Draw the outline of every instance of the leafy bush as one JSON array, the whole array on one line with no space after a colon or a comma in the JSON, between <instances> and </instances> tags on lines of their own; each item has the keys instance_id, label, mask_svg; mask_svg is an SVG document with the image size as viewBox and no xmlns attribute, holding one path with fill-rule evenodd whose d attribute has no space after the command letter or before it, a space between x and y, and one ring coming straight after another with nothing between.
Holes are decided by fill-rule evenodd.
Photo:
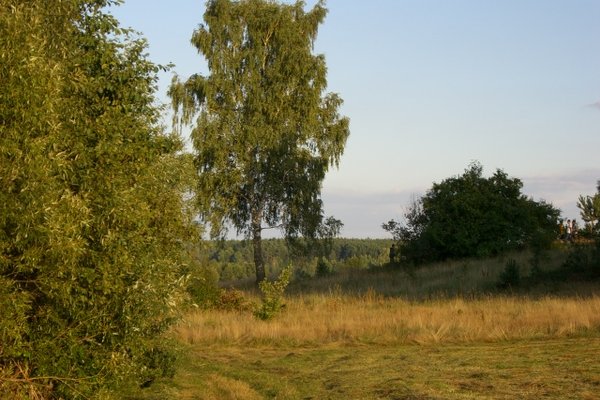
<instances>
[{"instance_id":1,"label":"leafy bush","mask_svg":"<svg viewBox=\"0 0 600 400\"><path fill-rule=\"evenodd\" d=\"M173 322L185 297L181 266L189 262L183 245L199 235L191 225L192 213L184 193L189 193L189 177L195 173L190 157L180 154L183 144L177 136L166 134L160 125L160 109L154 105L158 67L147 59L145 41L126 34L106 11L112 0L85 0L50 2L44 0L2 1L0 16L0 127L0 398L105 399L116 396L124 385L140 385L169 370L169 349L162 336ZM12 389L3 386L9 377Z\"/></svg>"},{"instance_id":2,"label":"leafy bush","mask_svg":"<svg viewBox=\"0 0 600 400\"><path fill-rule=\"evenodd\" d=\"M520 268L517 262L513 259L509 259L506 264L505 268L499 277L498 286L504 289L518 287L521 281L521 277Z\"/></svg>"},{"instance_id":3,"label":"leafy bush","mask_svg":"<svg viewBox=\"0 0 600 400\"><path fill-rule=\"evenodd\" d=\"M144 366L137 380L141 387L147 387L157 379L160 378L171 378L175 375L176 369L175 365L176 359L176 355L173 349L177 344L167 341L156 346L147 348L143 353L141 362Z\"/></svg>"},{"instance_id":4,"label":"leafy bush","mask_svg":"<svg viewBox=\"0 0 600 400\"><path fill-rule=\"evenodd\" d=\"M582 244L573 246L562 266L562 271L570 275L574 275L584 279L596 279L600 278L600 240L597 239L594 245L588 245Z\"/></svg>"},{"instance_id":5,"label":"leafy bush","mask_svg":"<svg viewBox=\"0 0 600 400\"><path fill-rule=\"evenodd\" d=\"M383 228L391 233L402 248L402 254L410 261L417 263L445 260L450 258L487 257L530 246L537 248L548 248L557 234L559 210L544 202L536 202L521 193L522 183L519 179L509 177L501 170L497 170L493 176L485 179L482 175L483 168L479 163L472 163L462 176L449 178L434 185L422 198L415 199L405 214L406 224L399 223L393 220L383 224Z\"/></svg>"},{"instance_id":6,"label":"leafy bush","mask_svg":"<svg viewBox=\"0 0 600 400\"><path fill-rule=\"evenodd\" d=\"M314 273L309 269L305 267L301 268L299 268L295 269L294 276L296 280L306 280L313 279L316 274L316 270Z\"/></svg>"},{"instance_id":7,"label":"leafy bush","mask_svg":"<svg viewBox=\"0 0 600 400\"><path fill-rule=\"evenodd\" d=\"M187 291L190 296L193 303L202 308L206 308L214 305L219 301L220 291L218 284L219 275L213 268L203 267L198 265L192 267L188 274L188 278Z\"/></svg>"},{"instance_id":8,"label":"leafy bush","mask_svg":"<svg viewBox=\"0 0 600 400\"><path fill-rule=\"evenodd\" d=\"M321 257L320 257L317 264L316 269L316 275L320 277L322 277L330 275L334 272L334 269L332 264L327 258Z\"/></svg>"},{"instance_id":9,"label":"leafy bush","mask_svg":"<svg viewBox=\"0 0 600 400\"><path fill-rule=\"evenodd\" d=\"M280 311L283 306L283 296L286 288L290 281L292 273L292 267L290 266L283 269L278 279L274 281L265 280L259 283L259 288L262 294L262 304L255 310L254 315L258 318L264 320L269 320L276 316Z\"/></svg>"}]
</instances>

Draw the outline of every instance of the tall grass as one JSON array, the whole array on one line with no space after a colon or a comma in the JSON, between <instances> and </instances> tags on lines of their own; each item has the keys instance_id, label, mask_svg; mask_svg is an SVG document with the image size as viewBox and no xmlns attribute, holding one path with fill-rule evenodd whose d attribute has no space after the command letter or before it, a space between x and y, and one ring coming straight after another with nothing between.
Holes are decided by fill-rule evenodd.
<instances>
[{"instance_id":1,"label":"tall grass","mask_svg":"<svg viewBox=\"0 0 600 400\"><path fill-rule=\"evenodd\" d=\"M495 259L440 263L418 269L402 268L380 268L338 271L335 275L321 279L303 280L293 283L283 313L271 322L256 321L251 312L229 312L214 310L193 312L176 328L175 333L179 339L189 343L268 343L286 345L299 345L329 343L372 343L389 344L416 343L466 343L470 342L562 337L600 334L600 291L598 285L581 283L521 289L517 288L512 292L497 292L497 282L509 260L513 260L524 277L530 276L530 254L522 252ZM540 264L540 270L558 269L566 253L558 250Z\"/></svg>"},{"instance_id":2,"label":"tall grass","mask_svg":"<svg viewBox=\"0 0 600 400\"><path fill-rule=\"evenodd\" d=\"M363 294L369 289L388 296L401 297L413 300L423 300L444 297L475 297L483 293L494 292L507 263L512 259L518 267L522 277L526 278L532 274L531 260L533 256L530 252L519 252L491 259L475 259L434 263L417 269L409 266L398 266L376 267L368 269L344 269L330 276L311 280L301 280L292 283L288 289L291 294L326 293L337 287L346 293L357 294ZM558 249L547 254L539 266L540 271L548 271L558 269L566 257L567 253ZM541 292L547 292L549 288L541 287Z\"/></svg>"},{"instance_id":3,"label":"tall grass","mask_svg":"<svg viewBox=\"0 0 600 400\"><path fill-rule=\"evenodd\" d=\"M371 291L360 297L349 296L334 292L323 295L298 296L289 300L285 312L275 320L267 322L258 321L249 313L210 311L191 313L176 329L177 338L191 344L223 342L242 343L255 343L266 342L284 345L304 345L328 343L376 343L380 344L431 343L455 343L593 335L600 333L600 297L578 298L547 298L533 299L513 297L493 297L471 300L461 298L415 302L399 299L384 298Z\"/></svg>"}]
</instances>

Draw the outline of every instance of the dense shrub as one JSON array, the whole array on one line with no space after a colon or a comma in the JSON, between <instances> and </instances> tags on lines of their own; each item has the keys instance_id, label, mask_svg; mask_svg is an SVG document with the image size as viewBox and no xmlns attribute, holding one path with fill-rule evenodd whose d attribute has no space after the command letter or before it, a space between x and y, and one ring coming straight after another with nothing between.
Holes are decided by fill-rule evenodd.
<instances>
[{"instance_id":1,"label":"dense shrub","mask_svg":"<svg viewBox=\"0 0 600 400\"><path fill-rule=\"evenodd\" d=\"M185 296L181 266L190 261L182 245L198 235L191 225L192 212L184 200L193 169L190 158L181 154L182 144L179 138L165 133L160 126L160 110L154 106L157 66L147 60L145 42L120 29L117 21L105 11L111 0L25 1L0 1L0 185L0 399L50 398L63 399L114 398L122 386L147 384L157 376L168 374L172 358L162 336L177 316L179 305Z\"/></svg>"},{"instance_id":2,"label":"dense shrub","mask_svg":"<svg viewBox=\"0 0 600 400\"><path fill-rule=\"evenodd\" d=\"M400 223L393 220L383 225L384 229L389 231L399 243L403 257L417 263L443 260L451 258L487 257L530 246L538 248L548 248L557 235L559 210L544 202L536 202L521 193L522 183L519 179L508 177L502 170L497 170L493 176L485 179L482 175L483 169L479 163L473 163L462 176L450 178L435 184L424 196L414 201L405 215L406 223Z\"/></svg>"},{"instance_id":3,"label":"dense shrub","mask_svg":"<svg viewBox=\"0 0 600 400\"><path fill-rule=\"evenodd\" d=\"M334 271L332 263L327 259L323 257L319 258L319 259L317 263L316 270L316 275L320 277L331 275Z\"/></svg>"},{"instance_id":4,"label":"dense shrub","mask_svg":"<svg viewBox=\"0 0 600 400\"><path fill-rule=\"evenodd\" d=\"M600 279L600 240L597 239L593 244L578 244L573 246L569 252L568 256L562 266L562 270L565 274L582 279Z\"/></svg>"},{"instance_id":5,"label":"dense shrub","mask_svg":"<svg viewBox=\"0 0 600 400\"><path fill-rule=\"evenodd\" d=\"M218 302L220 295L220 291L218 284L219 275L215 269L207 266L194 265L189 272L188 270L188 277L187 290L194 304L200 307L209 307L214 305Z\"/></svg>"}]
</instances>

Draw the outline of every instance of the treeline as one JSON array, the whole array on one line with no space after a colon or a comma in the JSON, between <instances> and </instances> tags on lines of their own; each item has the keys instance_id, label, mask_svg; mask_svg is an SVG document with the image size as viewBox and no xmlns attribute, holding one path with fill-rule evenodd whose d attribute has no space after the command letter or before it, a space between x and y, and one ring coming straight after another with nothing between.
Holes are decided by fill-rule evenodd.
<instances>
[{"instance_id":1,"label":"treeline","mask_svg":"<svg viewBox=\"0 0 600 400\"><path fill-rule=\"evenodd\" d=\"M292 265L297 278L309 278L330 273L346 268L365 268L382 265L389 262L389 249L393 241L389 239L358 239L336 238L331 240L323 252L322 245L314 243L305 243L291 244L283 239L269 239L263 240L263 246L265 253L265 268L268 276L276 276L287 265ZM205 241L193 254L199 268L203 269L205 274L209 274L212 279L218 280L223 284L233 281L250 279L254 277L254 266L252 242L244 240L225 240L221 241Z\"/></svg>"}]
</instances>

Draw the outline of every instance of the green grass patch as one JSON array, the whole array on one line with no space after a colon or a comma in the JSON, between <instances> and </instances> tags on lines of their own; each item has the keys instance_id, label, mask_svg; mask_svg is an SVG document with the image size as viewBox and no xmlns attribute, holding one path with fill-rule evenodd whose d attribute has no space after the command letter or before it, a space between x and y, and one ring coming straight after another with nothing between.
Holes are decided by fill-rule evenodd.
<instances>
[{"instance_id":1,"label":"green grass patch","mask_svg":"<svg viewBox=\"0 0 600 400\"><path fill-rule=\"evenodd\" d=\"M126 398L144 400L169 398L188 399L457 399L594 399L600 392L600 333L592 336L549 340L505 341L464 345L448 344L387 346L367 345L348 346L334 345L298 348L229 346L188 347L179 370L174 380L160 382Z\"/></svg>"}]
</instances>

